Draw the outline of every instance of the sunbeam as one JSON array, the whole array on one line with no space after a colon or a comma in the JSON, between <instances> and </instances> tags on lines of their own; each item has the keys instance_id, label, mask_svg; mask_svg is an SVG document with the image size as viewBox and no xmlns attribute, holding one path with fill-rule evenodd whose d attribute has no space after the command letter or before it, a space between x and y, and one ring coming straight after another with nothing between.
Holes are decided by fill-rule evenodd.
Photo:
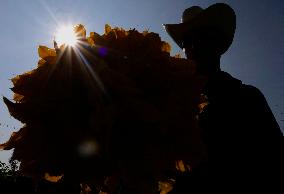
<instances>
[{"instance_id":1,"label":"sunbeam","mask_svg":"<svg viewBox=\"0 0 284 194\"><path fill-rule=\"evenodd\" d=\"M87 70L90 74L91 76L99 87L104 93L105 94L107 95L107 93L105 89L104 85L97 74L96 73L92 68L90 63L82 53L80 50L81 49L85 49L83 48L78 49L77 47L74 47L75 52L77 56L78 57L80 58L82 62L85 66ZM88 52L87 50L86 52Z\"/></svg>"},{"instance_id":2,"label":"sunbeam","mask_svg":"<svg viewBox=\"0 0 284 194\"><path fill-rule=\"evenodd\" d=\"M40 0L39 2L41 3L43 7L47 10L48 14L49 14L56 24L57 25L59 25L59 22L55 15L48 5L45 0Z\"/></svg>"}]
</instances>

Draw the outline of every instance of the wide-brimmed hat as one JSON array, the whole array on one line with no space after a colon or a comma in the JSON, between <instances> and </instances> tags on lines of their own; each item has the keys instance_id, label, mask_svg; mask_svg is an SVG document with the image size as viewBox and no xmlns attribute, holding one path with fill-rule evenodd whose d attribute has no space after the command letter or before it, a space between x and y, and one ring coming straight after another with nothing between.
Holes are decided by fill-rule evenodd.
<instances>
[{"instance_id":1,"label":"wide-brimmed hat","mask_svg":"<svg viewBox=\"0 0 284 194\"><path fill-rule=\"evenodd\" d=\"M222 3L218 3L212 5L205 9L198 6L193 6L186 9L183 13L181 23L177 24L163 24L167 32L173 39L179 47L183 48L183 43L186 38L195 30L201 29L206 30L206 29L211 30L218 30L218 39L220 40L216 46L221 54L225 53L232 43L236 26L236 16L234 11L229 5Z\"/></svg>"}]
</instances>

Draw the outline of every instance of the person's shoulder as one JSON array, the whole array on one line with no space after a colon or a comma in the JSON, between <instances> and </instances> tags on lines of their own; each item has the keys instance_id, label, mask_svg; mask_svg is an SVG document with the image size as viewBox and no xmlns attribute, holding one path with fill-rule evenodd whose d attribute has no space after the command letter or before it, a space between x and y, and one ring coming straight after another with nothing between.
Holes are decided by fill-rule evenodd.
<instances>
[{"instance_id":1,"label":"person's shoulder","mask_svg":"<svg viewBox=\"0 0 284 194\"><path fill-rule=\"evenodd\" d=\"M239 88L241 92L242 93L247 97L260 98L265 99L265 97L259 88L256 87L252 85L245 84L240 80L234 77L228 73L226 72L220 72L221 75L226 78L227 82L229 82L231 86L235 85L235 88Z\"/></svg>"},{"instance_id":2,"label":"person's shoulder","mask_svg":"<svg viewBox=\"0 0 284 194\"><path fill-rule=\"evenodd\" d=\"M265 97L263 93L262 93L260 89L252 85L242 84L242 88L241 86L243 93L247 96L249 96L254 98L258 98L258 99L260 98L265 99Z\"/></svg>"},{"instance_id":3,"label":"person's shoulder","mask_svg":"<svg viewBox=\"0 0 284 194\"><path fill-rule=\"evenodd\" d=\"M248 106L252 108L254 107L255 110L265 109L268 110L269 108L269 106L267 102L266 98L259 88L256 87L251 85L242 84L241 90L242 102Z\"/></svg>"}]
</instances>

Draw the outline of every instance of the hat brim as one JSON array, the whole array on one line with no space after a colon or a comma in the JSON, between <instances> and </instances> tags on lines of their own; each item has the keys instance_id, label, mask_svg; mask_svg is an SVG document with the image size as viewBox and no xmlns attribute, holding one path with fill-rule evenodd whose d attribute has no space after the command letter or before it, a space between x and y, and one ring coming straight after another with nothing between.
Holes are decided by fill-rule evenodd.
<instances>
[{"instance_id":1,"label":"hat brim","mask_svg":"<svg viewBox=\"0 0 284 194\"><path fill-rule=\"evenodd\" d=\"M231 44L233 40L236 24L236 17L234 11L231 7L226 4L222 3L217 3L205 9L199 14L190 21L185 23L175 24L165 24L164 27L167 32L180 48L183 48L183 42L185 37L189 35L191 31L202 28L207 29L214 27L218 29L218 31L223 32L220 35L223 41L221 41L219 45L216 45L222 54L227 51Z\"/></svg>"}]
</instances>

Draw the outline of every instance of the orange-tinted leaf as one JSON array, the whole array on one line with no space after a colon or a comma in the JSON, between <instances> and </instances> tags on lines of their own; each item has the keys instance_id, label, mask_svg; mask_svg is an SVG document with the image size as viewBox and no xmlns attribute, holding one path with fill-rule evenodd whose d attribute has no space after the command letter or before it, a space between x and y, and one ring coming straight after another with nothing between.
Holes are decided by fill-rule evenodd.
<instances>
[{"instance_id":1,"label":"orange-tinted leaf","mask_svg":"<svg viewBox=\"0 0 284 194\"><path fill-rule=\"evenodd\" d=\"M51 65L55 65L57 62L57 57L55 56L49 56L44 59L47 63Z\"/></svg>"},{"instance_id":2,"label":"orange-tinted leaf","mask_svg":"<svg viewBox=\"0 0 284 194\"><path fill-rule=\"evenodd\" d=\"M20 77L18 74L17 76L16 76L13 78L11 80L14 86L18 81L19 81Z\"/></svg>"},{"instance_id":3,"label":"orange-tinted leaf","mask_svg":"<svg viewBox=\"0 0 284 194\"><path fill-rule=\"evenodd\" d=\"M46 64L46 60L42 59L41 58L38 62L38 67L44 66Z\"/></svg>"},{"instance_id":4,"label":"orange-tinted leaf","mask_svg":"<svg viewBox=\"0 0 284 194\"><path fill-rule=\"evenodd\" d=\"M112 31L112 29L110 25L108 24L106 24L105 27L105 33L106 35Z\"/></svg>"},{"instance_id":5,"label":"orange-tinted leaf","mask_svg":"<svg viewBox=\"0 0 284 194\"><path fill-rule=\"evenodd\" d=\"M88 37L87 40L87 41L91 46L94 45L95 42L94 41L92 38Z\"/></svg>"},{"instance_id":6,"label":"orange-tinted leaf","mask_svg":"<svg viewBox=\"0 0 284 194\"><path fill-rule=\"evenodd\" d=\"M162 45L161 50L165 52L170 53L171 49L171 48L170 44L166 42L162 42Z\"/></svg>"},{"instance_id":7,"label":"orange-tinted leaf","mask_svg":"<svg viewBox=\"0 0 284 194\"><path fill-rule=\"evenodd\" d=\"M39 46L38 51L39 56L43 59L46 59L48 57L56 57L56 53L55 49L51 49L45 46Z\"/></svg>"},{"instance_id":8,"label":"orange-tinted leaf","mask_svg":"<svg viewBox=\"0 0 284 194\"><path fill-rule=\"evenodd\" d=\"M81 24L76 25L74 27L74 31L78 37L86 38L86 31L85 27Z\"/></svg>"},{"instance_id":9,"label":"orange-tinted leaf","mask_svg":"<svg viewBox=\"0 0 284 194\"><path fill-rule=\"evenodd\" d=\"M25 96L15 93L14 94L13 99L17 102L23 101L22 100L24 97Z\"/></svg>"}]
</instances>

